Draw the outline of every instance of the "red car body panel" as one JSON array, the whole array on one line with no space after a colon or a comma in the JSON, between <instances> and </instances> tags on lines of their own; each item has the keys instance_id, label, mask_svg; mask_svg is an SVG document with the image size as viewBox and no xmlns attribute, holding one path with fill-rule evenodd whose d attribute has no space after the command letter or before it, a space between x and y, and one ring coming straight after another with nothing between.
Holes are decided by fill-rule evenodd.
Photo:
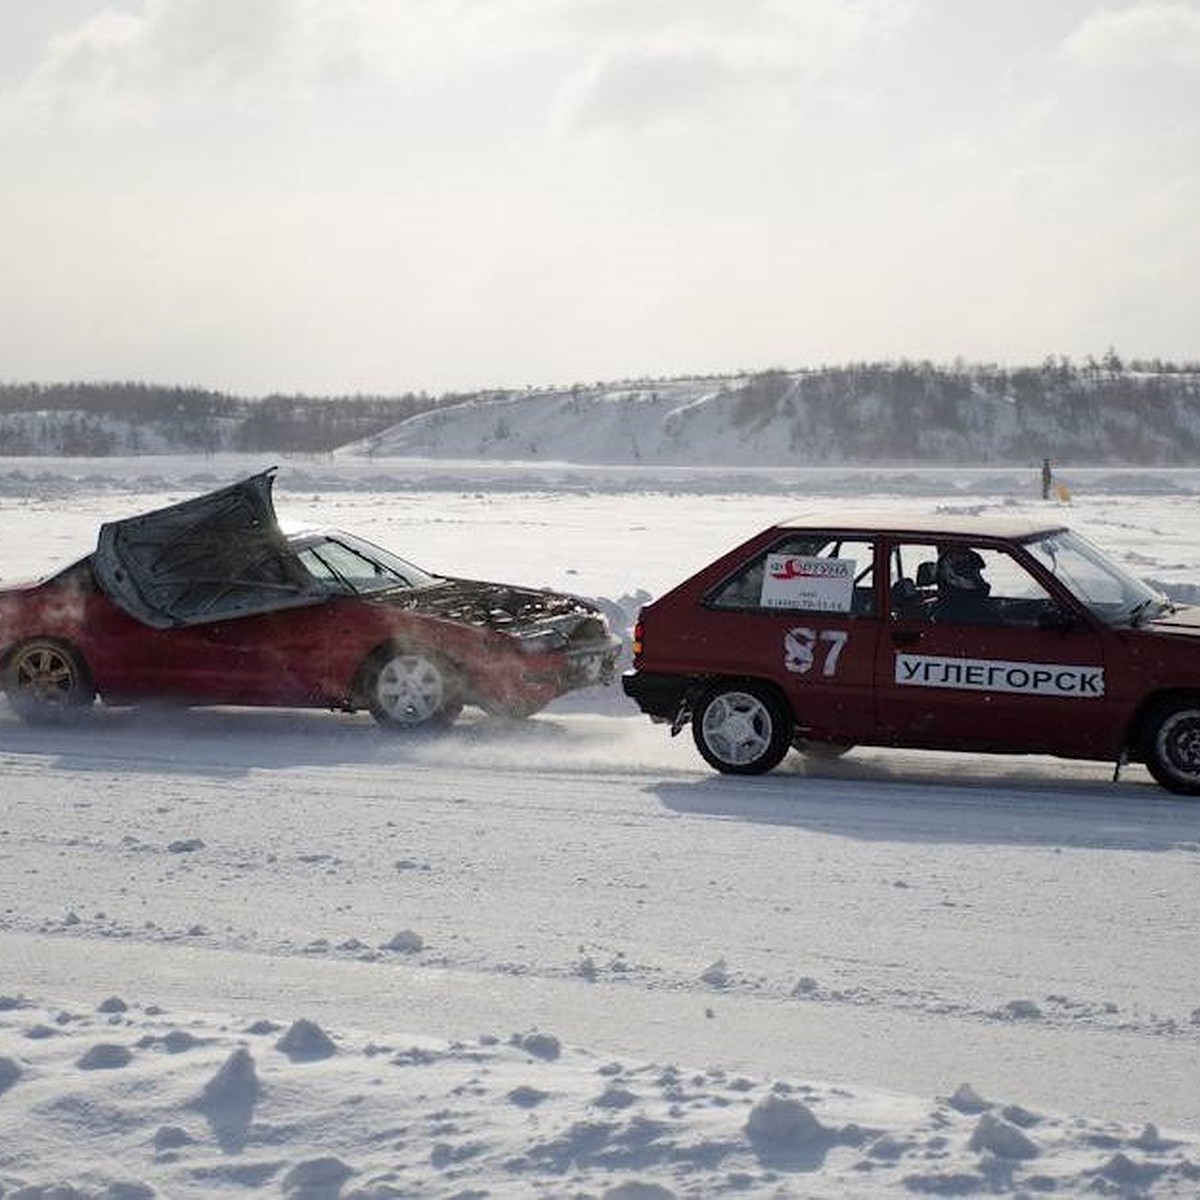
<instances>
[{"instance_id":1,"label":"red car body panel","mask_svg":"<svg viewBox=\"0 0 1200 1200\"><path fill-rule=\"evenodd\" d=\"M455 663L464 676L470 701L496 711L538 709L579 683L573 680L560 653L517 653L505 635L407 612L374 598L333 597L316 605L160 630L138 622L112 603L96 584L86 560L47 581L0 591L0 646L10 647L32 638L54 638L80 650L96 689L108 704L160 701L197 705L215 704L355 708L355 682L366 658L379 647L393 641L427 648Z\"/></svg>"}]
</instances>

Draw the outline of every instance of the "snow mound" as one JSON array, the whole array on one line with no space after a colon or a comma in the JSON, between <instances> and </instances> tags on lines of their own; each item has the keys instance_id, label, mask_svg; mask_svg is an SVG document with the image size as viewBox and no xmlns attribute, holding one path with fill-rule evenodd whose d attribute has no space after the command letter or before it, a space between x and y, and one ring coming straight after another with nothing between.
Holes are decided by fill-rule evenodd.
<instances>
[{"instance_id":1,"label":"snow mound","mask_svg":"<svg viewBox=\"0 0 1200 1200\"><path fill-rule=\"evenodd\" d=\"M128 1004L122 1013L76 1012L44 1000L10 997L0 1008L0 1195L205 1197L228 1190L264 1190L290 1197L586 1195L613 1200L822 1194L862 1198L929 1194L1107 1194L1194 1198L1200 1185L1200 1136L1164 1137L1155 1126L1128 1127L1027 1111L1016 1105L978 1113L979 1100L965 1084L948 1102L852 1090L819 1083L762 1079L646 1062L612 1062L543 1032L451 1042L339 1029L335 1038L304 1018L287 1023L263 1019L246 1030L223 1015L165 1012L152 1005ZM30 1037L41 1027L56 1029L54 1037Z\"/></svg>"}]
</instances>

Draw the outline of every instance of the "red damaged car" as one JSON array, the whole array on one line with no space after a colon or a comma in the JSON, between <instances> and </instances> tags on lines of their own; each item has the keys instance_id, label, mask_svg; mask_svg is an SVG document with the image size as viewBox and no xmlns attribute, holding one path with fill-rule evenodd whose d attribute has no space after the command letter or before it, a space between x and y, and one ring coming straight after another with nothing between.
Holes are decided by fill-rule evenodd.
<instances>
[{"instance_id":1,"label":"red damaged car","mask_svg":"<svg viewBox=\"0 0 1200 1200\"><path fill-rule=\"evenodd\" d=\"M690 722L698 751L718 772L756 774L776 767L792 747L814 754L838 755L856 744L1002 753L1040 753L1078 759L1144 762L1158 783L1175 792L1200 794L1200 609L1178 606L1120 568L1083 537L1059 525L1018 520L933 517L906 521L796 521L767 528L643 609L635 633L633 669L624 675L623 688L653 720L670 723L674 734Z\"/></svg>"},{"instance_id":2,"label":"red damaged car","mask_svg":"<svg viewBox=\"0 0 1200 1200\"><path fill-rule=\"evenodd\" d=\"M433 575L353 535L335 530L312 530L286 537L276 521L271 497L272 471L179 504L101 527L95 552L40 583L0 590L0 679L14 711L27 720L60 718L90 706L98 694L108 704L166 701L190 705L259 705L367 709L384 726L408 729L448 724L469 703L503 716L528 716L568 690L611 681L619 645L600 610L583 599L551 592Z\"/></svg>"}]
</instances>

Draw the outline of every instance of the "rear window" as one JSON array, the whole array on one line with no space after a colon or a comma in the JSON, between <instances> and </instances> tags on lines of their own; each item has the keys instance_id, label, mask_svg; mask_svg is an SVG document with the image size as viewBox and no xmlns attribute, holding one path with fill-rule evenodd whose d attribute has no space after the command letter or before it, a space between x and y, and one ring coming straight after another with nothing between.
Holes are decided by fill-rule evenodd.
<instances>
[{"instance_id":1,"label":"rear window","mask_svg":"<svg viewBox=\"0 0 1200 1200\"><path fill-rule=\"evenodd\" d=\"M712 608L745 611L801 611L871 615L875 614L873 561L874 545L869 541L817 534L789 534L735 570L706 596L705 603Z\"/></svg>"}]
</instances>

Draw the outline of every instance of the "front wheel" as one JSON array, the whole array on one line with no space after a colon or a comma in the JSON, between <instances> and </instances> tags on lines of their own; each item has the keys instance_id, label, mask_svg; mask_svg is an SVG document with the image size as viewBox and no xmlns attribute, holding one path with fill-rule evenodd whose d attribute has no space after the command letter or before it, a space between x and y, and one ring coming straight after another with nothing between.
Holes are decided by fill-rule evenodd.
<instances>
[{"instance_id":1,"label":"front wheel","mask_svg":"<svg viewBox=\"0 0 1200 1200\"><path fill-rule=\"evenodd\" d=\"M1161 786L1175 793L1200 795L1200 699L1166 704L1153 711L1146 724L1142 747L1146 765L1151 775Z\"/></svg>"},{"instance_id":2,"label":"front wheel","mask_svg":"<svg viewBox=\"0 0 1200 1200\"><path fill-rule=\"evenodd\" d=\"M452 673L441 659L426 651L392 648L376 655L364 670L363 686L367 707L380 726L402 729L437 728L452 723L464 707L458 695Z\"/></svg>"},{"instance_id":3,"label":"front wheel","mask_svg":"<svg viewBox=\"0 0 1200 1200\"><path fill-rule=\"evenodd\" d=\"M760 774L771 770L785 757L792 742L794 721L784 705L772 690L754 683L717 685L706 694L694 711L692 723L694 741L703 758L719 772L732 774Z\"/></svg>"},{"instance_id":4,"label":"front wheel","mask_svg":"<svg viewBox=\"0 0 1200 1200\"><path fill-rule=\"evenodd\" d=\"M95 690L83 658L70 647L57 641L40 639L20 645L10 656L3 673L3 687L14 710L21 718L31 723L44 723L64 720L90 706L95 699Z\"/></svg>"}]
</instances>

